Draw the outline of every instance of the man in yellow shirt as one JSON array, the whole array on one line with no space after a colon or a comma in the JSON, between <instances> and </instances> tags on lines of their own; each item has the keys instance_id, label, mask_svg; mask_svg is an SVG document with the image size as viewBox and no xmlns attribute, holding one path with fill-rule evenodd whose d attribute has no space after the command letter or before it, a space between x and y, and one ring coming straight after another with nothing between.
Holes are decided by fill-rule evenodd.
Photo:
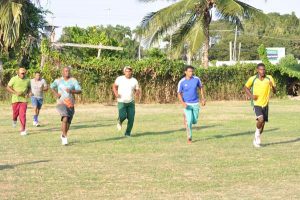
<instances>
[{"instance_id":1,"label":"man in yellow shirt","mask_svg":"<svg viewBox=\"0 0 300 200\"><path fill-rule=\"evenodd\" d=\"M275 83L273 77L269 75L266 75L265 69L265 65L263 63L259 63L257 66L257 75L250 77L246 83L244 88L247 95L252 101L253 107L254 105L254 110L256 117L257 122L256 126L256 130L254 139L253 144L256 147L260 147L261 142L261 138L260 137L264 129L265 123L266 122L268 122L268 106L271 89L272 89L273 93L276 93Z\"/></svg>"}]
</instances>

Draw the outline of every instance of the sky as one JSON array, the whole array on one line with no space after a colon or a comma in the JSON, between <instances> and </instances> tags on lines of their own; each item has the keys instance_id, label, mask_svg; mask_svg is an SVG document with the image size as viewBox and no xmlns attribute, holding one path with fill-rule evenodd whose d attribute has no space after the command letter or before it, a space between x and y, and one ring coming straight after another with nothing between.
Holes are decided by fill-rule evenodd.
<instances>
[{"instance_id":1,"label":"sky","mask_svg":"<svg viewBox=\"0 0 300 200\"><path fill-rule=\"evenodd\" d=\"M133 29L140 24L141 21L146 14L161 9L175 2L173 1L159 0L154 2L148 3L139 2L138 0L84 0L86 1L78 0L41 0L41 6L54 14L49 14L46 18L49 23L60 27L56 31L56 40L61 34L63 26L75 26L84 27L98 25L106 25L110 24L115 25L119 24L120 25L128 26ZM273 12L277 12L283 14L290 14L294 11L299 19L300 17L300 1L298 0L246 0L242 0L242 1L262 10L266 13Z\"/></svg>"}]
</instances>

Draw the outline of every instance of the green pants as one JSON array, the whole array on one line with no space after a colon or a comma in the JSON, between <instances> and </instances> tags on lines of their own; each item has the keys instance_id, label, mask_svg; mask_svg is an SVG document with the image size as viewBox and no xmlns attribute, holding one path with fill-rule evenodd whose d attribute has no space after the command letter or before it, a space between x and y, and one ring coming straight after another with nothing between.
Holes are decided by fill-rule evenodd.
<instances>
[{"instance_id":1,"label":"green pants","mask_svg":"<svg viewBox=\"0 0 300 200\"><path fill-rule=\"evenodd\" d=\"M135 104L133 100L132 102L128 103L124 103L118 102L118 106L119 116L118 120L120 121L121 125L122 124L124 120L128 119L127 127L126 130L125 135L126 135L130 136L132 128L133 128L135 113Z\"/></svg>"},{"instance_id":2,"label":"green pants","mask_svg":"<svg viewBox=\"0 0 300 200\"><path fill-rule=\"evenodd\" d=\"M199 111L200 109L198 104L194 104L196 105L189 105L184 109L186 124L187 122L187 127L189 131L190 137L192 140L192 126L193 124L197 124L199 116Z\"/></svg>"}]
</instances>

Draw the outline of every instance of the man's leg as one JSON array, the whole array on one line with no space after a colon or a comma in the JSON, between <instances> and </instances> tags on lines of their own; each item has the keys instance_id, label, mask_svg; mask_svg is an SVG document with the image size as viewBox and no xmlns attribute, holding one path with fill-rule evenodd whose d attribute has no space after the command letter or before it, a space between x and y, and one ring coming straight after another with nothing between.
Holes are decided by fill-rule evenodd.
<instances>
[{"instance_id":1,"label":"man's leg","mask_svg":"<svg viewBox=\"0 0 300 200\"><path fill-rule=\"evenodd\" d=\"M13 122L15 122L16 123L18 119L19 113L20 103L14 103L10 106L12 107L13 115Z\"/></svg>"},{"instance_id":2,"label":"man's leg","mask_svg":"<svg viewBox=\"0 0 300 200\"><path fill-rule=\"evenodd\" d=\"M40 112L41 109L43 104L43 99L41 98L37 100L37 106L35 111L36 119L37 124L39 121L38 119Z\"/></svg>"},{"instance_id":3,"label":"man's leg","mask_svg":"<svg viewBox=\"0 0 300 200\"><path fill-rule=\"evenodd\" d=\"M193 113L192 111L193 117L192 124L197 124L199 117L199 109L200 111L199 105L194 105L193 107L192 105Z\"/></svg>"},{"instance_id":4,"label":"man's leg","mask_svg":"<svg viewBox=\"0 0 300 200\"><path fill-rule=\"evenodd\" d=\"M132 129L133 127L135 115L135 104L136 103L132 102L126 105L126 107L127 117L128 121L126 130L125 135L130 136L131 134Z\"/></svg>"},{"instance_id":5,"label":"man's leg","mask_svg":"<svg viewBox=\"0 0 300 200\"><path fill-rule=\"evenodd\" d=\"M27 103L22 103L24 102L20 103L19 112L19 118L21 125L21 132L25 131L26 129L26 115L27 107Z\"/></svg>"},{"instance_id":6,"label":"man's leg","mask_svg":"<svg viewBox=\"0 0 300 200\"><path fill-rule=\"evenodd\" d=\"M62 137L67 137L67 134L70 126L68 117L67 116L63 116L61 122L62 120L61 129L62 133Z\"/></svg>"},{"instance_id":7,"label":"man's leg","mask_svg":"<svg viewBox=\"0 0 300 200\"><path fill-rule=\"evenodd\" d=\"M262 134L264 130L265 124L267 121L268 123L268 115L269 111L268 113L269 109L267 105L264 109L263 107L263 119L264 121L260 130L260 134Z\"/></svg>"},{"instance_id":8,"label":"man's leg","mask_svg":"<svg viewBox=\"0 0 300 200\"><path fill-rule=\"evenodd\" d=\"M193 113L192 109L188 104L187 108L184 109L185 120L186 126L187 135L188 141L191 141L192 137L192 123Z\"/></svg>"},{"instance_id":9,"label":"man's leg","mask_svg":"<svg viewBox=\"0 0 300 200\"><path fill-rule=\"evenodd\" d=\"M118 102L118 121L122 124L125 119L127 118L127 114L125 104L120 102Z\"/></svg>"},{"instance_id":10,"label":"man's leg","mask_svg":"<svg viewBox=\"0 0 300 200\"><path fill-rule=\"evenodd\" d=\"M33 106L34 112L33 120L35 126L36 123L38 123L38 119L39 109L36 105L34 108Z\"/></svg>"},{"instance_id":11,"label":"man's leg","mask_svg":"<svg viewBox=\"0 0 300 200\"><path fill-rule=\"evenodd\" d=\"M260 147L261 141L260 134L261 136L264 127L264 123L265 124L263 116L259 116L257 119L256 127L255 138L253 143L255 147Z\"/></svg>"},{"instance_id":12,"label":"man's leg","mask_svg":"<svg viewBox=\"0 0 300 200\"><path fill-rule=\"evenodd\" d=\"M33 125L36 125L37 121L37 108L38 110L37 106L38 108L37 102L38 104L37 100L38 99L33 96L31 98L31 101L34 112L33 117Z\"/></svg>"}]
</instances>

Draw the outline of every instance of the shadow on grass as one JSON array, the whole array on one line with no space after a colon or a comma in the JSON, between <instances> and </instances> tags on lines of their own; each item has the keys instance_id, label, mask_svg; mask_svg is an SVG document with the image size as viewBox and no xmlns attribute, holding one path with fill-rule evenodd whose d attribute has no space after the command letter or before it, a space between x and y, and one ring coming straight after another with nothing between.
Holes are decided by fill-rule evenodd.
<instances>
[{"instance_id":1,"label":"shadow on grass","mask_svg":"<svg viewBox=\"0 0 300 200\"><path fill-rule=\"evenodd\" d=\"M254 132L252 131L248 131L244 132L241 132L232 134L224 135L223 134L215 135L205 138L196 140L194 142L209 140L214 139L219 139L231 137L236 137L246 135L251 135L253 134L254 136ZM279 128L273 128L271 129L265 130L264 133L267 132L269 132L279 130Z\"/></svg>"},{"instance_id":2,"label":"shadow on grass","mask_svg":"<svg viewBox=\"0 0 300 200\"><path fill-rule=\"evenodd\" d=\"M8 164L4 165L0 165L0 170L11 169L13 169L18 166L27 165L42 163L48 162L52 160L40 160L38 161L34 161L21 163L12 165L6 165Z\"/></svg>"},{"instance_id":3,"label":"shadow on grass","mask_svg":"<svg viewBox=\"0 0 300 200\"><path fill-rule=\"evenodd\" d=\"M164 135L169 134L180 131L184 131L185 133L186 129L184 128L180 128L182 129L174 130L161 131L157 132L147 132L139 133L135 135L131 136L134 137L138 137L149 136ZM207 126L202 126L193 128L193 130L197 130L197 131L205 129L208 129L214 127L221 126L219 125L209 125Z\"/></svg>"},{"instance_id":4,"label":"shadow on grass","mask_svg":"<svg viewBox=\"0 0 300 200\"><path fill-rule=\"evenodd\" d=\"M148 132L138 133L135 135L130 136L133 138L134 138L146 136L153 136L162 135L171 134L175 132L181 131L185 131L185 129L183 127L182 129L172 130L163 131L155 132ZM82 143L84 144L93 143L109 141L116 141L125 139L128 137L122 136L119 136L115 137L104 139L85 141L80 142L80 141L73 142L71 143L72 145L76 143ZM201 130L218 126L220 125L208 125L210 126L205 126L195 127L194 130Z\"/></svg>"},{"instance_id":5,"label":"shadow on grass","mask_svg":"<svg viewBox=\"0 0 300 200\"><path fill-rule=\"evenodd\" d=\"M91 128L108 127L114 125L114 124L110 123L112 124L85 124L79 123L81 124L71 124L70 129L71 130L84 129ZM61 130L60 126L62 125L60 124L58 124L57 127L51 128L42 128L46 126L43 126L37 127L34 131L30 132L36 134L43 132L60 132Z\"/></svg>"},{"instance_id":6,"label":"shadow on grass","mask_svg":"<svg viewBox=\"0 0 300 200\"><path fill-rule=\"evenodd\" d=\"M296 139L284 141L276 142L268 143L260 145L264 147L269 146L275 145L286 144L300 142L300 138L296 138Z\"/></svg>"}]
</instances>

